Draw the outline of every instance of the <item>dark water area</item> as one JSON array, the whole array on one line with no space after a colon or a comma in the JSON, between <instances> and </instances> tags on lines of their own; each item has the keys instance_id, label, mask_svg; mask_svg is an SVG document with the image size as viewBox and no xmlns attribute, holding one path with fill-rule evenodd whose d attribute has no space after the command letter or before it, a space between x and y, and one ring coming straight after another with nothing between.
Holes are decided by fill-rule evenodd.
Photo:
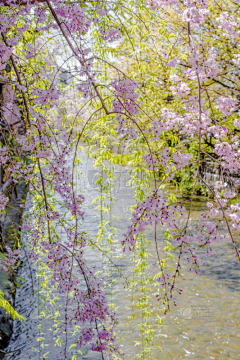
<instances>
[{"instance_id":1,"label":"dark water area","mask_svg":"<svg viewBox=\"0 0 240 360\"><path fill-rule=\"evenodd\" d=\"M199 275L187 272L187 265L183 263L182 268L183 277L177 280L178 288L183 289L182 296L175 296L177 307L171 306L171 312L163 316L164 326L157 329L158 337L155 344L162 348L153 351L153 355L156 360L201 359L240 359L240 266L235 260L232 245L221 242L213 245L216 251L215 255L208 258L201 255L205 261ZM23 278L21 287L17 289L15 307L18 312L26 318L25 322L14 321L13 334L9 344L5 351L10 353L16 360L40 359L63 360L64 356L60 353L64 349L55 345L54 334L51 319L41 317L41 312L44 308L43 297L44 293L36 292L39 287L39 280L38 275L42 272L38 264L30 264L27 258L28 240L23 231L22 236L22 243L26 245L20 255L22 263L18 276ZM127 325L128 316L132 315L132 301L122 281L117 285L113 285L113 290L116 290L113 300L117 308L119 322L117 330L117 334L121 336L120 344L125 354L124 360L135 360L139 346L134 346L136 341L141 341L138 326L141 321L141 312L136 310L135 318ZM82 174L77 186L83 190L86 202L84 206L85 214L83 230L96 236L99 229L100 218L99 213L92 202L101 193L95 184L99 172L93 167L93 162L84 152L82 164L78 165ZM118 167L115 172L117 183L112 195L116 198L112 208L111 216L121 216L119 221L112 221L114 226L118 228L116 239L120 242L128 224L130 215L129 206L134 204L134 191L128 184L129 178L129 169ZM132 265L129 260L130 253L123 254L120 247L114 251L114 260L126 277L132 273ZM103 257L99 252L88 249L85 254L89 267L96 266L96 271L104 269ZM191 219L192 225L199 220L199 214L206 210L206 198L194 198ZM145 234L150 243L149 251L152 255L152 262L156 261L156 254L153 229L149 229ZM101 360L100 355L92 352L86 347L86 353L77 357L82 360ZM63 316L66 298L60 295L53 308ZM152 319L153 323L159 311L159 304L153 294L151 301ZM157 243L162 255L164 245L163 234L165 229L158 227ZM171 192L180 197L173 188L165 190L166 194ZM25 211L31 211L31 199L28 199L28 205ZM137 291L132 298L137 302L139 295ZM69 359L74 354L74 350L68 350ZM44 343L36 340L40 337L45 337ZM12 358L6 355L3 360L9 360ZM154 266L149 271L154 275ZM117 277L116 273L112 270L112 276ZM110 279L107 273L106 280Z\"/></svg>"}]
</instances>

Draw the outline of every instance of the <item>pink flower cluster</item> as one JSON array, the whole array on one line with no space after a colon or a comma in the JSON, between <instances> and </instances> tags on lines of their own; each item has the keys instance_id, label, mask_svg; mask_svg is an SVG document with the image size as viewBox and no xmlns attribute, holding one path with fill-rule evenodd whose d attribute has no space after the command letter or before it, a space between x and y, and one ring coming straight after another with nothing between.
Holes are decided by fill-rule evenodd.
<instances>
[{"instance_id":1,"label":"pink flower cluster","mask_svg":"<svg viewBox=\"0 0 240 360\"><path fill-rule=\"evenodd\" d=\"M147 227L152 225L156 223L157 224L166 225L171 228L175 228L180 214L180 218L184 217L184 208L181 206L173 205L169 205L167 201L163 198L163 194L155 192L151 197L147 197L145 201L141 202L135 206L134 211L132 215L132 224L128 226L128 230L124 237L122 244L125 247L128 243L130 251L134 247L138 234L143 233Z\"/></svg>"},{"instance_id":2,"label":"pink flower cluster","mask_svg":"<svg viewBox=\"0 0 240 360\"><path fill-rule=\"evenodd\" d=\"M16 271L19 265L19 259L18 259L20 251L19 249L12 250L7 246L6 245L6 250L7 250L6 254L2 253L0 255L0 269L8 272L8 273L12 271Z\"/></svg>"},{"instance_id":3,"label":"pink flower cluster","mask_svg":"<svg viewBox=\"0 0 240 360\"><path fill-rule=\"evenodd\" d=\"M131 115L135 115L139 110L139 105L140 105L137 101L139 96L136 92L137 87L137 83L129 79L123 79L121 80L114 80L111 84L114 90L114 94L116 99L112 100L113 108L116 113L121 112L125 113L126 112Z\"/></svg>"},{"instance_id":4,"label":"pink flower cluster","mask_svg":"<svg viewBox=\"0 0 240 360\"><path fill-rule=\"evenodd\" d=\"M0 210L3 210L8 202L9 201L8 197L7 197L2 194L0 194Z\"/></svg>"}]
</instances>

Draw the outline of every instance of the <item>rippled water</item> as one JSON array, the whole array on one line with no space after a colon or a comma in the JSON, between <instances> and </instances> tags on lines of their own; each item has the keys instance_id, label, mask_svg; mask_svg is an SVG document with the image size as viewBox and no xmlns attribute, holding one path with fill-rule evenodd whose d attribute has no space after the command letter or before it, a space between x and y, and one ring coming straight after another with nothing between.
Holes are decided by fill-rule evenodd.
<instances>
[{"instance_id":1,"label":"rippled water","mask_svg":"<svg viewBox=\"0 0 240 360\"><path fill-rule=\"evenodd\" d=\"M240 268L239 264L234 260L232 246L224 243L216 244L216 254L209 258L204 258L205 262L199 275L188 273L183 264L184 277L178 280L178 287L183 289L183 294L176 297L177 307L173 307L170 313L164 317L164 327L158 330L160 336L156 343L164 350L156 350L154 354L156 360L179 359L240 359L240 286L239 282ZM39 359L44 359L44 354L50 352L45 359L56 360L64 360L58 347L54 347L53 333L54 329L49 330L51 322L47 320L40 320L45 336L45 347L41 349L40 342L35 341L42 331L37 328L38 322L37 318L41 310L40 299L35 291L38 287L38 282L35 277L39 270L37 265L29 267L26 253L23 249L21 253L22 265L18 275L24 278L23 286L16 291L16 310L27 318L26 323L15 322L13 335L6 351L15 351L11 353L16 360ZM115 303L118 308L119 320L118 332L122 337L121 341L126 360L135 359L135 353L139 347L134 347L135 341L141 340L138 329L138 325L141 320L141 313L136 313L135 319L126 326L127 317L132 314L131 301L123 286L119 285ZM91 201L99 195L99 190L95 188L96 171L93 167L93 163L84 153L83 162L79 169L83 172L82 182L77 185L84 189L86 197L84 230L96 235L100 219ZM113 194L118 201L113 205L112 215L122 216L117 225L120 231L118 235L119 241L126 227L130 214L127 210L129 206L134 203L132 189L127 186L128 176L127 170L119 167L119 172L115 174L118 179L116 189ZM103 269L102 258L99 253L89 250L87 254L89 266L97 266L97 270ZM204 211L206 199L194 199L192 219L197 219L199 212ZM116 260L125 275L129 275L132 269L126 254L122 260ZM156 256L154 246L153 232L151 229L146 233L152 245L149 249L153 256L153 263ZM100 359L98 355L86 349L86 354L78 357L83 360ZM153 295L152 304L152 322L156 317L158 310L158 303ZM158 240L159 249L163 248L164 243L162 237L163 229L158 228ZM59 303L60 312L63 313L65 299L61 297ZM27 237L23 234L23 243L27 244ZM133 296L135 301L140 296L136 292ZM11 358L8 356L4 356L6 360ZM28 207L32 206L29 199ZM71 350L67 355L71 356Z\"/></svg>"}]
</instances>

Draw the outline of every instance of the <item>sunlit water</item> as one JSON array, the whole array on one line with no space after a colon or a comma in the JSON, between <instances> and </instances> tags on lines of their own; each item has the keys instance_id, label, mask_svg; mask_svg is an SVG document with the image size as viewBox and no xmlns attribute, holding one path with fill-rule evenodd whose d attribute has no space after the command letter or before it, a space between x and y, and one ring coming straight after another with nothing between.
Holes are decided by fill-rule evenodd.
<instances>
[{"instance_id":1,"label":"sunlit water","mask_svg":"<svg viewBox=\"0 0 240 360\"><path fill-rule=\"evenodd\" d=\"M156 360L179 359L240 359L240 294L239 275L240 266L234 259L234 254L231 244L219 243L215 245L216 254L208 259L203 256L205 262L199 275L187 272L187 267L183 264L182 269L184 276L177 281L177 287L183 290L182 296L175 296L177 307L171 306L171 312L164 317L164 327L156 329L159 337L154 344L162 348L153 350L153 354ZM37 264L31 266L31 273L26 256L26 251L21 251L22 266L17 274L24 279L22 287L17 290L16 297L16 310L27 319L23 324L15 320L13 336L7 349L16 360L39 359L63 360L64 356L60 352L64 348L54 347L54 330L51 326L51 321L46 319L38 321L38 317L41 311L41 299L36 292L33 296L32 282L35 291L38 287L38 282L35 278L35 274L40 273ZM125 355L126 360L135 359L140 346L134 346L136 341L141 342L142 338L139 334L138 326L142 319L142 312L133 307L128 293L125 288L122 280L119 285L113 285L114 294L112 300L118 308L119 325L117 331L118 336L121 336L120 343ZM85 193L85 220L83 226L84 230L95 235L97 234L100 218L92 202L100 193L95 184L97 173L93 166L93 162L84 153L83 162L78 168L83 173L78 185ZM112 195L117 199L112 208L112 215L121 216L121 221L112 223L120 229L116 238L120 241L128 223L130 212L126 212L130 205L134 203L133 190L128 186L129 174L128 170L119 167L115 174L117 180L115 189ZM122 259L113 259L126 277L132 273L132 265L129 260L129 254L125 254ZM101 253L89 250L86 256L90 267L95 265L97 270L103 269ZM199 213L206 209L206 199L200 198L194 198L191 220L197 220ZM153 229L149 229L146 236L151 243L149 251L152 255L151 263L156 261L156 254ZM159 309L159 305L154 294L155 290L153 287L152 292L151 306L152 312L151 317L153 324ZM101 356L86 349L86 355L79 355L78 359L87 360L93 359L98 360ZM158 247L161 253L164 246L163 234L164 229L158 227L157 236ZM37 338L41 336L41 332L36 326L40 323L45 334L45 346L41 347ZM60 296L59 305L60 314L64 313L65 298ZM135 311L136 317L126 326L129 317ZM139 298L140 292L132 293L134 301ZM23 234L22 242L27 244L27 237ZM152 275L158 270L152 265ZM68 354L69 359L74 352L69 349ZM116 277L116 272L112 270L113 276ZM11 358L8 356L4 356L6 360ZM31 204L29 199L28 205L30 209ZM119 255L124 255L119 251Z\"/></svg>"}]
</instances>

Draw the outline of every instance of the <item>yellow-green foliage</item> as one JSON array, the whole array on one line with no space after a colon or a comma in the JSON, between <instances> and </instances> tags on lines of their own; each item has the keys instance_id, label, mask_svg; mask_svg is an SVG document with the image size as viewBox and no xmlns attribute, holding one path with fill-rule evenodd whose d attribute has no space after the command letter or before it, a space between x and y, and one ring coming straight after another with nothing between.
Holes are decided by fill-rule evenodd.
<instances>
[{"instance_id":1,"label":"yellow-green foliage","mask_svg":"<svg viewBox=\"0 0 240 360\"><path fill-rule=\"evenodd\" d=\"M5 309L7 314L10 314L13 319L13 320L17 319L21 321L25 320L26 319L17 312L14 309L8 301L4 298L4 294L2 290L0 290L0 307L4 308Z\"/></svg>"}]
</instances>

